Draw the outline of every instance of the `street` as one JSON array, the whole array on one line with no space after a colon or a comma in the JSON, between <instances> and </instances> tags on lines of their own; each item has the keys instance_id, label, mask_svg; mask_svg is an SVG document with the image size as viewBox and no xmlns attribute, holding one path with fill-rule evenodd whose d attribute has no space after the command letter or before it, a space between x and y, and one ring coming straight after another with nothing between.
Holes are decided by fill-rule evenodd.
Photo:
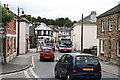
<instances>
[{"instance_id":1,"label":"street","mask_svg":"<svg viewBox=\"0 0 120 80\"><path fill-rule=\"evenodd\" d=\"M23 80L27 80L25 79L30 80L58 80L60 79L55 79L54 74L54 67L56 63L56 61L54 62L46 61L40 62L39 59L39 54L37 53L33 53L31 54L33 57L33 66L30 68L24 71L15 73L13 74L6 75L2 76L2 80L17 80L15 79L20 80L18 79ZM117 80L118 76L117 78L117 75L114 75L103 71L102 74L102 79ZM55 60L64 54L65 53L59 53L57 50L55 53Z\"/></svg>"}]
</instances>

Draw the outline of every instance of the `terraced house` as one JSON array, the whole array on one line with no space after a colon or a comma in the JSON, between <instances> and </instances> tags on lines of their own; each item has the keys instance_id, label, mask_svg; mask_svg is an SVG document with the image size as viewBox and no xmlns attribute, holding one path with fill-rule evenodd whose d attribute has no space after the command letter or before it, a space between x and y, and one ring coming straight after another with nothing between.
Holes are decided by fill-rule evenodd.
<instances>
[{"instance_id":1,"label":"terraced house","mask_svg":"<svg viewBox=\"0 0 120 80\"><path fill-rule=\"evenodd\" d=\"M107 61L114 64L119 64L120 56L120 4L118 4L118 5L109 10L102 14L97 17L97 37L99 40L99 50L98 48L99 52L98 50L99 54L99 57L103 60Z\"/></svg>"}]
</instances>

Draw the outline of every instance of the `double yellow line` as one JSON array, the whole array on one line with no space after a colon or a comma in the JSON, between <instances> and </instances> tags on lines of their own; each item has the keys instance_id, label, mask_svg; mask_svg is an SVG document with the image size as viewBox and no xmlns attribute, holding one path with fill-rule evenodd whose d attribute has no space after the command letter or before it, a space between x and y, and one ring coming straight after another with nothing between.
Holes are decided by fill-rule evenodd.
<instances>
[{"instance_id":1,"label":"double yellow line","mask_svg":"<svg viewBox=\"0 0 120 80\"><path fill-rule=\"evenodd\" d=\"M32 56L32 60L31 64L32 66L27 69L19 71L20 72L15 72L6 74L0 75L0 77L5 76L17 74L22 73L25 71L29 71L31 69L35 68L34 57L35 56Z\"/></svg>"}]
</instances>

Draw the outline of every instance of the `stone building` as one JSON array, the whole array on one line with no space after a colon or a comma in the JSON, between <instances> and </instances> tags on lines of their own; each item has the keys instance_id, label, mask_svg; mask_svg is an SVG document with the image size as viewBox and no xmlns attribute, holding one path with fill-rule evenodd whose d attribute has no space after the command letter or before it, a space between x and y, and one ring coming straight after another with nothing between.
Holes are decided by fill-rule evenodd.
<instances>
[{"instance_id":1,"label":"stone building","mask_svg":"<svg viewBox=\"0 0 120 80\"><path fill-rule=\"evenodd\" d=\"M99 49L98 53L99 51L99 56L102 60L107 61L114 64L118 64L120 62L118 61L120 58L120 4L118 4L118 5L109 10L102 14L97 17L97 37L99 40L99 45L98 49L99 47L98 51Z\"/></svg>"}]
</instances>

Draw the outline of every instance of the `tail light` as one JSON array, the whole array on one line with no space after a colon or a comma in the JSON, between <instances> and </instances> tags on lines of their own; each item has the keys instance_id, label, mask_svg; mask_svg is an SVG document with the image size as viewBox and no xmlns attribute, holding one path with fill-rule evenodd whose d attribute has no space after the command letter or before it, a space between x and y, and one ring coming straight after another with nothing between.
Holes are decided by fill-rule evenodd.
<instances>
[{"instance_id":1,"label":"tail light","mask_svg":"<svg viewBox=\"0 0 120 80\"><path fill-rule=\"evenodd\" d=\"M101 72L102 72L102 70L98 71Z\"/></svg>"},{"instance_id":2,"label":"tail light","mask_svg":"<svg viewBox=\"0 0 120 80\"><path fill-rule=\"evenodd\" d=\"M72 72L77 72L76 68L75 70L74 68Z\"/></svg>"}]
</instances>

